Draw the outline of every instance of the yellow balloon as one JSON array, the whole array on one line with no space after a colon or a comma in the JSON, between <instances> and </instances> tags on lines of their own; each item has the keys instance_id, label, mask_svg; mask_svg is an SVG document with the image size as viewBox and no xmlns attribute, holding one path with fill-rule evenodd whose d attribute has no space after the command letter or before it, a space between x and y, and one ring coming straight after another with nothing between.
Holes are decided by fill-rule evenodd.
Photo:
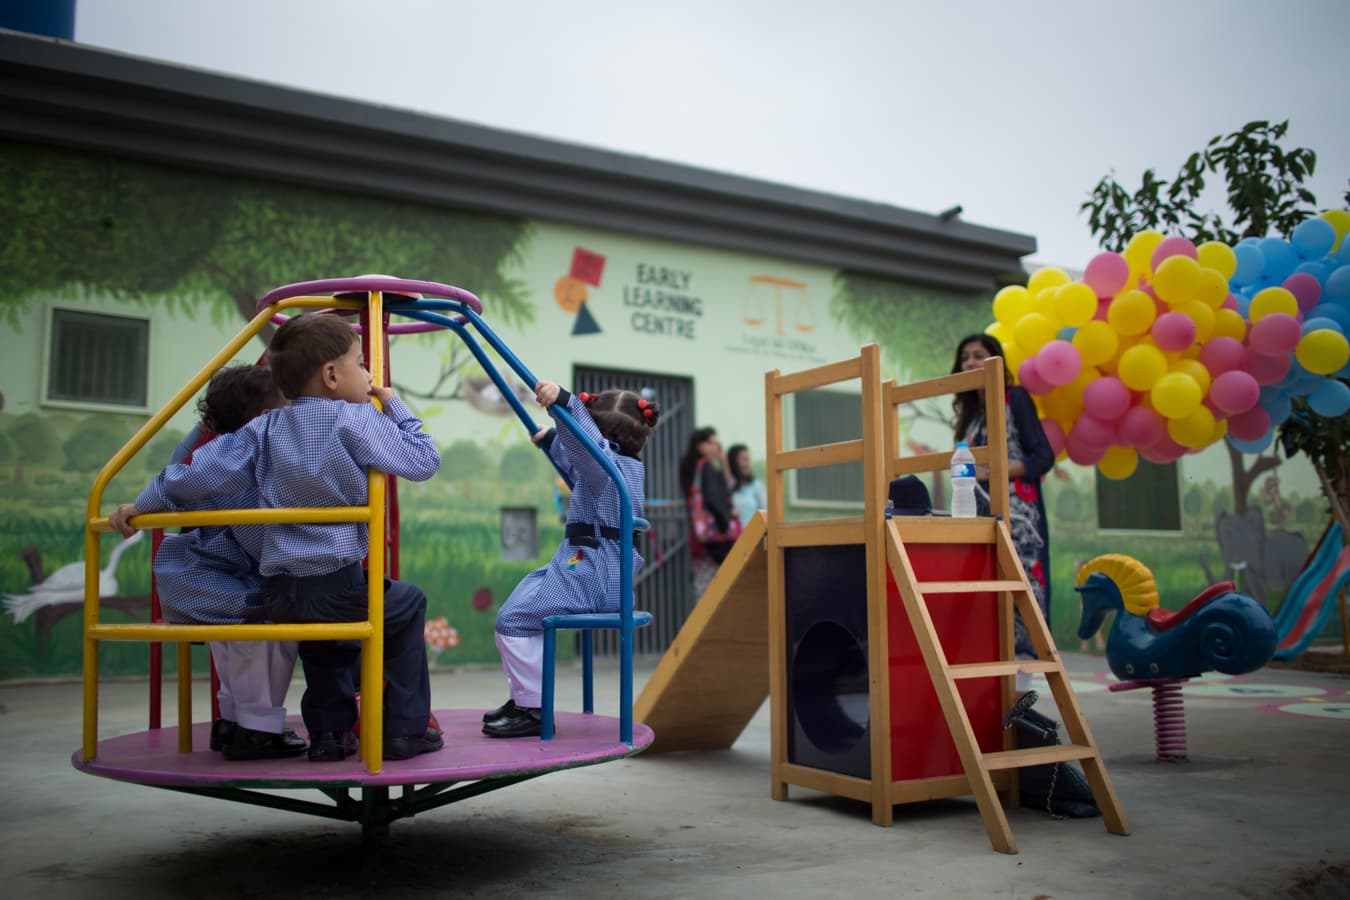
<instances>
[{"instance_id":1,"label":"yellow balloon","mask_svg":"<svg viewBox=\"0 0 1350 900\"><path fill-rule=\"evenodd\" d=\"M1146 230L1136 234L1131 238L1122 254L1130 266L1131 271L1147 275L1152 273L1151 258L1158 245L1164 240L1164 235L1154 230Z\"/></svg>"},{"instance_id":2,"label":"yellow balloon","mask_svg":"<svg viewBox=\"0 0 1350 900\"><path fill-rule=\"evenodd\" d=\"M1129 290L1119 294L1110 303L1107 313L1108 321L1118 334L1125 336L1133 336L1142 334L1151 328L1157 313L1157 307L1153 299L1141 290Z\"/></svg>"},{"instance_id":3,"label":"yellow balloon","mask_svg":"<svg viewBox=\"0 0 1350 900\"><path fill-rule=\"evenodd\" d=\"M1153 408L1168 419L1177 419L1189 416L1201 405L1203 394L1199 384L1187 374L1179 372L1170 372L1161 376L1151 387L1150 398Z\"/></svg>"},{"instance_id":4,"label":"yellow balloon","mask_svg":"<svg viewBox=\"0 0 1350 900\"><path fill-rule=\"evenodd\" d=\"M1214 326L1211 337L1224 336L1233 338L1239 341L1245 340L1247 325L1241 314L1235 310L1224 308L1214 311Z\"/></svg>"},{"instance_id":5,"label":"yellow balloon","mask_svg":"<svg viewBox=\"0 0 1350 900\"><path fill-rule=\"evenodd\" d=\"M1177 304L1194 298L1200 283L1200 268L1197 262L1186 255L1178 254L1167 258L1160 263L1153 277L1154 290L1159 299L1169 304Z\"/></svg>"},{"instance_id":6,"label":"yellow balloon","mask_svg":"<svg viewBox=\"0 0 1350 900\"><path fill-rule=\"evenodd\" d=\"M1204 446L1208 446L1221 440L1226 436L1228 429L1228 424L1227 420L1216 420L1214 424L1214 428L1209 439Z\"/></svg>"},{"instance_id":7,"label":"yellow balloon","mask_svg":"<svg viewBox=\"0 0 1350 900\"><path fill-rule=\"evenodd\" d=\"M1345 235L1350 232L1350 211L1342 209L1330 209L1320 214L1320 218L1325 219L1333 225L1336 235L1336 241L1332 248L1333 253L1337 251Z\"/></svg>"},{"instance_id":8,"label":"yellow balloon","mask_svg":"<svg viewBox=\"0 0 1350 900\"><path fill-rule=\"evenodd\" d=\"M1005 324L996 320L984 329L985 333L995 338L999 343L1005 347L1015 341L1011 326Z\"/></svg>"},{"instance_id":9,"label":"yellow balloon","mask_svg":"<svg viewBox=\"0 0 1350 900\"><path fill-rule=\"evenodd\" d=\"M1113 358L1117 353L1120 341L1116 332L1108 322L1090 321L1077 329L1072 341L1073 345L1078 349L1084 365L1098 366Z\"/></svg>"},{"instance_id":10,"label":"yellow balloon","mask_svg":"<svg viewBox=\"0 0 1350 900\"><path fill-rule=\"evenodd\" d=\"M1297 317L1299 313L1298 302L1292 292L1282 287L1269 287L1258 292L1253 298L1248 311L1248 318L1253 324L1268 315L1275 313L1284 313Z\"/></svg>"},{"instance_id":11,"label":"yellow balloon","mask_svg":"<svg viewBox=\"0 0 1350 900\"><path fill-rule=\"evenodd\" d=\"M1032 296L1036 296L1043 289L1049 287L1056 287L1068 283L1072 278L1063 270L1056 267L1045 267L1038 270L1031 275L1026 288Z\"/></svg>"},{"instance_id":12,"label":"yellow balloon","mask_svg":"<svg viewBox=\"0 0 1350 900\"><path fill-rule=\"evenodd\" d=\"M1015 341L1004 344L1004 350L1003 354L1006 372L1011 372L1015 375L1022 363L1027 357L1027 352L1023 350Z\"/></svg>"},{"instance_id":13,"label":"yellow balloon","mask_svg":"<svg viewBox=\"0 0 1350 900\"><path fill-rule=\"evenodd\" d=\"M1176 311L1188 316L1196 325L1196 342L1203 342L1209 339L1213 334L1215 322L1215 312L1210 306L1200 300L1190 300L1177 306Z\"/></svg>"},{"instance_id":14,"label":"yellow balloon","mask_svg":"<svg viewBox=\"0 0 1350 900\"><path fill-rule=\"evenodd\" d=\"M1195 293L1195 299L1203 303L1212 309L1216 309L1223 305L1229 294L1229 288L1227 279L1217 269L1202 267L1199 272Z\"/></svg>"},{"instance_id":15,"label":"yellow balloon","mask_svg":"<svg viewBox=\"0 0 1350 900\"><path fill-rule=\"evenodd\" d=\"M1053 304L1059 321L1068 326L1077 327L1089 322L1097 312L1097 298L1095 292L1088 285L1081 282L1069 282L1059 287L1054 295Z\"/></svg>"},{"instance_id":16,"label":"yellow balloon","mask_svg":"<svg viewBox=\"0 0 1350 900\"><path fill-rule=\"evenodd\" d=\"M1233 249L1226 244L1218 241L1210 241L1200 244L1197 248L1198 263L1202 267L1217 271L1224 281L1230 280L1236 269L1236 257Z\"/></svg>"},{"instance_id":17,"label":"yellow balloon","mask_svg":"<svg viewBox=\"0 0 1350 900\"><path fill-rule=\"evenodd\" d=\"M1189 448L1198 449L1208 445L1215 430L1215 420L1211 410L1200 404L1191 413L1182 417L1169 419L1167 426L1168 433L1176 443Z\"/></svg>"},{"instance_id":18,"label":"yellow balloon","mask_svg":"<svg viewBox=\"0 0 1350 900\"><path fill-rule=\"evenodd\" d=\"M1182 358L1171 364L1169 368L1169 372L1178 372L1188 375L1195 380L1200 387L1202 395L1207 394L1212 381L1212 377L1207 367L1197 359L1190 359Z\"/></svg>"},{"instance_id":19,"label":"yellow balloon","mask_svg":"<svg viewBox=\"0 0 1350 900\"><path fill-rule=\"evenodd\" d=\"M1119 379L1132 390L1143 391L1151 389L1158 380L1168 373L1168 363L1162 352L1152 345L1140 344L1128 349L1121 355L1117 368Z\"/></svg>"},{"instance_id":20,"label":"yellow balloon","mask_svg":"<svg viewBox=\"0 0 1350 900\"><path fill-rule=\"evenodd\" d=\"M1111 445L1096 465L1104 477L1114 480L1121 480L1127 478L1134 473L1138 464L1138 453L1134 448Z\"/></svg>"},{"instance_id":21,"label":"yellow balloon","mask_svg":"<svg viewBox=\"0 0 1350 900\"><path fill-rule=\"evenodd\" d=\"M1010 285L1003 288L995 295L992 305L993 313L997 321L1009 327L1013 326L1020 317L1030 311L1032 306L1031 295L1025 287L1018 285Z\"/></svg>"},{"instance_id":22,"label":"yellow balloon","mask_svg":"<svg viewBox=\"0 0 1350 900\"><path fill-rule=\"evenodd\" d=\"M1055 338L1059 326L1043 313L1033 312L1021 317L1013 327L1017 345L1028 353L1036 353L1047 343Z\"/></svg>"},{"instance_id":23,"label":"yellow balloon","mask_svg":"<svg viewBox=\"0 0 1350 900\"><path fill-rule=\"evenodd\" d=\"M1295 355L1299 363L1310 372L1325 375L1338 371L1350 360L1350 344L1344 336L1332 329L1320 329L1308 333L1301 338L1295 350Z\"/></svg>"}]
</instances>

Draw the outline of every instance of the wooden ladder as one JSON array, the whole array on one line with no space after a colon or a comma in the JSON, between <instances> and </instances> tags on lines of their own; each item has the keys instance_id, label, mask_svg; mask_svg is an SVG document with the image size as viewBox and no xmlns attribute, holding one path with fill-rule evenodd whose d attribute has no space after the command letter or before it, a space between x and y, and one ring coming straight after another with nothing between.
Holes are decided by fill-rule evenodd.
<instances>
[{"instance_id":1,"label":"wooden ladder","mask_svg":"<svg viewBox=\"0 0 1350 900\"><path fill-rule=\"evenodd\" d=\"M1018 850L991 776L991 772L1079 760L1109 832L1128 835L1128 828L1096 744L1087 725L1050 632L1025 575L1004 519L975 520L920 518L896 519L886 522L887 555L893 575L963 767L994 849L1008 854ZM1041 747L982 753L956 684L959 679L1003 677L1007 685L1017 672L1044 673L1070 743ZM1019 610L1037 655L1035 660L1007 659L959 665L949 664L929 612L928 602L940 602L944 595L994 593L1000 596L1001 617L1011 626L1011 607ZM909 543L989 543L995 544L996 578L985 581L918 581L905 546ZM1005 655L1011 656L1011 641L1004 639Z\"/></svg>"}]
</instances>

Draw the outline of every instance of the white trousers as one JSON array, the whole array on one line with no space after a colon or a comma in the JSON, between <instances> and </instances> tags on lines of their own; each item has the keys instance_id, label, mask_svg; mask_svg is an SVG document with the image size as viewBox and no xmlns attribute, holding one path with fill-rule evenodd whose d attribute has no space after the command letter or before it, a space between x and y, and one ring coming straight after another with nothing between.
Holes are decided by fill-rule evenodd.
<instances>
[{"instance_id":1,"label":"white trousers","mask_svg":"<svg viewBox=\"0 0 1350 900\"><path fill-rule=\"evenodd\" d=\"M279 734L284 730L286 713L285 700L291 682L298 650L297 641L234 641L230 642L210 642L209 646L220 682L217 697L222 718L249 729Z\"/></svg>"},{"instance_id":2,"label":"white trousers","mask_svg":"<svg viewBox=\"0 0 1350 900\"><path fill-rule=\"evenodd\" d=\"M517 706L529 708L540 708L541 701L544 638L542 633L528 636L512 636L495 633L496 645L501 655L504 673L508 682L511 698Z\"/></svg>"}]
</instances>

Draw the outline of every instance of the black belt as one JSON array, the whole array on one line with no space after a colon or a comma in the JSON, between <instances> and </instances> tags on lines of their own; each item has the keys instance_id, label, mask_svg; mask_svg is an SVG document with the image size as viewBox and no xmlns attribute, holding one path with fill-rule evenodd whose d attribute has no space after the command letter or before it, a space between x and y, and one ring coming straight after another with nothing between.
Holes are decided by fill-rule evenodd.
<instances>
[{"instance_id":1,"label":"black belt","mask_svg":"<svg viewBox=\"0 0 1350 900\"><path fill-rule=\"evenodd\" d=\"M581 546L599 549L599 541L596 536L597 529L601 537L612 540L619 540L621 536L620 529L608 526L577 522L565 524L565 534L571 546Z\"/></svg>"}]
</instances>

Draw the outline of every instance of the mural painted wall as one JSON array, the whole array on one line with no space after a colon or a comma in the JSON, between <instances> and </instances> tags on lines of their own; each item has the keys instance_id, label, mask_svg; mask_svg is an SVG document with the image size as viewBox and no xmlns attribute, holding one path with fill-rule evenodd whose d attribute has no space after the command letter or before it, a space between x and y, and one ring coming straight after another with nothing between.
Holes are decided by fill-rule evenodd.
<instances>
[{"instance_id":1,"label":"mural painted wall","mask_svg":"<svg viewBox=\"0 0 1350 900\"><path fill-rule=\"evenodd\" d=\"M953 296L796 262L553 223L431 209L13 143L0 143L0 360L0 491L7 513L0 525L0 591L6 595L6 614L0 617L0 680L78 674L80 659L79 584L84 505L94 475L110 455L245 323L257 297L278 284L377 271L456 284L480 295L488 322L536 375L568 384L580 367L690 378L695 421L717 426L725 443L743 442L763 458L763 372L804 368L855 355L861 342L879 342L888 376L907 381L947 372L957 338L989 322L989 297ZM561 536L553 472L474 359L452 334L395 336L390 353L394 387L427 424L443 453L442 471L428 483L401 486L401 576L422 586L429 597L433 665L496 661L491 632L495 612L519 578L546 558ZM1213 515L1229 491L1227 465L1212 452L1184 460L1181 535L1110 535L1099 532L1092 474L1062 467L1048 483L1055 581L1055 632L1065 646L1076 646L1077 597L1068 589L1073 563L1109 549L1138 555L1155 570L1167 605L1178 606L1206 582L1200 559L1220 573ZM111 535L102 542L106 620L145 619L149 610L150 542L120 544ZM1313 542L1324 517L1305 463L1279 466L1280 488L1265 501L1266 522ZM99 326L127 322L145 332L145 352L107 360L75 353L53 335L82 314ZM104 386L131 372L145 384L141 400L120 405L56 399L63 349ZM109 487L105 505L132 499L195 420L189 404ZM914 449L950 447L949 409L909 409L902 442ZM502 550L502 508L536 510L538 552L532 557ZM101 650L109 674L145 672L145 646L112 643ZM260 339L240 353L239 362L255 362L265 349Z\"/></svg>"}]
</instances>

